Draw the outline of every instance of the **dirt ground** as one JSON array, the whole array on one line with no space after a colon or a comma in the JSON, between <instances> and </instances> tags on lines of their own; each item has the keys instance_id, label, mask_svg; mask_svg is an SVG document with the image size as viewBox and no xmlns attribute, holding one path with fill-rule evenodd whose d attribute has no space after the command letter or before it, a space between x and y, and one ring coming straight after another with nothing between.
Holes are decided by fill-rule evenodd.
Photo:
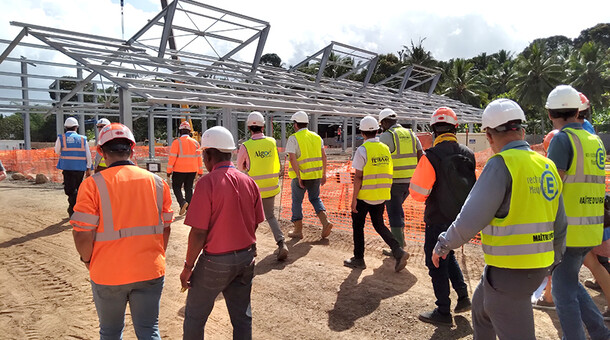
<instances>
[{"instance_id":1,"label":"dirt ground","mask_svg":"<svg viewBox=\"0 0 610 340\"><path fill-rule=\"evenodd\" d=\"M319 241L320 228L315 226L307 227L305 240L288 242L290 253L287 262L277 262L273 253L275 245L267 223L262 223L258 230L258 257L252 295L253 331L256 339L473 339L470 313L455 315L454 327L438 327L418 321L417 315L434 307L433 293L423 258L422 243L409 244L407 249L412 255L405 270L399 273L393 271L394 261L381 255L382 240L377 236L367 235L366 270L352 270L342 266L342 260L350 257L352 249L351 233L336 231L325 241ZM0 327L2 339L98 339L98 325L87 272L74 247L66 211L67 201L60 184L35 185L30 182L0 181ZM180 293L179 275L185 254L189 228L183 224L183 216L174 221L167 255L167 270L165 287L161 302L160 325L162 336L167 339L181 339L185 295ZM224 303L220 296L207 324L205 336L209 339L231 339L232 329ZM482 267L482 257L478 246L468 245L457 253L471 292L479 280ZM544 312L535 310L538 339L560 339L559 326L555 311ZM128 315L124 339L136 339ZM590 291L596 302L602 307L603 297L598 292ZM283 228L288 230L288 221L282 221Z\"/></svg>"}]
</instances>

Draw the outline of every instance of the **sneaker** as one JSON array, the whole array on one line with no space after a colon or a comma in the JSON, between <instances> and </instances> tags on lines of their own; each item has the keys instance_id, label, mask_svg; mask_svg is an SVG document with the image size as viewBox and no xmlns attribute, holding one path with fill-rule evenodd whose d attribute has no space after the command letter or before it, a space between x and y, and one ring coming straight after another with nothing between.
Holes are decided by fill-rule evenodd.
<instances>
[{"instance_id":1,"label":"sneaker","mask_svg":"<svg viewBox=\"0 0 610 340\"><path fill-rule=\"evenodd\" d=\"M396 259L395 270L395 272L399 272L405 268L406 266L407 261L410 255L408 252L404 251L401 257Z\"/></svg>"},{"instance_id":2,"label":"sneaker","mask_svg":"<svg viewBox=\"0 0 610 340\"><path fill-rule=\"evenodd\" d=\"M604 320L606 321L610 321L610 309L609 311L607 306L605 310L602 314Z\"/></svg>"},{"instance_id":3,"label":"sneaker","mask_svg":"<svg viewBox=\"0 0 610 340\"><path fill-rule=\"evenodd\" d=\"M351 258L343 261L344 265L344 266L357 269L365 269L366 267L364 259L358 259L354 257Z\"/></svg>"},{"instance_id":4,"label":"sneaker","mask_svg":"<svg viewBox=\"0 0 610 340\"><path fill-rule=\"evenodd\" d=\"M189 203L187 202L185 202L181 207L179 213L179 215L183 215L186 214L188 207Z\"/></svg>"},{"instance_id":5,"label":"sneaker","mask_svg":"<svg viewBox=\"0 0 610 340\"><path fill-rule=\"evenodd\" d=\"M454 310L455 313L461 313L466 312L471 310L471 301L469 297L465 297L463 298L458 300Z\"/></svg>"},{"instance_id":6,"label":"sneaker","mask_svg":"<svg viewBox=\"0 0 610 340\"><path fill-rule=\"evenodd\" d=\"M440 313L436 307L433 311L420 314L418 318L422 321L428 323L445 326L450 326L454 323L451 314L445 315Z\"/></svg>"},{"instance_id":7,"label":"sneaker","mask_svg":"<svg viewBox=\"0 0 610 340\"><path fill-rule=\"evenodd\" d=\"M532 307L538 309L548 309L553 310L555 309L555 305L554 302L547 302L546 299L545 301L543 296L542 296L532 303Z\"/></svg>"},{"instance_id":8,"label":"sneaker","mask_svg":"<svg viewBox=\"0 0 610 340\"><path fill-rule=\"evenodd\" d=\"M596 281L595 279L587 279L584 281L584 285L589 288L592 289L599 291L601 291L601 287L600 286Z\"/></svg>"},{"instance_id":9,"label":"sneaker","mask_svg":"<svg viewBox=\"0 0 610 340\"><path fill-rule=\"evenodd\" d=\"M284 241L279 241L278 243L277 260L280 261L284 261L287 257L289 252L287 247Z\"/></svg>"}]
</instances>

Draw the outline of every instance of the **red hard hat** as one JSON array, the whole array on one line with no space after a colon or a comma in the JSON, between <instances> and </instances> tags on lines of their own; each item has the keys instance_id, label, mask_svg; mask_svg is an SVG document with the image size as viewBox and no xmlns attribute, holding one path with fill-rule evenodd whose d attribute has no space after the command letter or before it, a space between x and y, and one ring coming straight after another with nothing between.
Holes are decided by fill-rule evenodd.
<instances>
[{"instance_id":1,"label":"red hard hat","mask_svg":"<svg viewBox=\"0 0 610 340\"><path fill-rule=\"evenodd\" d=\"M551 131L544 137L543 143L543 147L546 153L548 150L548 148L552 139L559 131L558 129L555 129Z\"/></svg>"},{"instance_id":2,"label":"red hard hat","mask_svg":"<svg viewBox=\"0 0 610 340\"><path fill-rule=\"evenodd\" d=\"M101 146L110 141L116 139L126 139L130 141L131 146L132 150L135 146L135 139L130 129L126 126L122 124L118 123L112 123L107 125L100 131L99 138L99 145Z\"/></svg>"},{"instance_id":3,"label":"red hard hat","mask_svg":"<svg viewBox=\"0 0 610 340\"><path fill-rule=\"evenodd\" d=\"M457 116L454 111L450 108L446 107L440 107L432 114L431 118L430 125L433 125L437 123L445 123L457 126L458 122Z\"/></svg>"},{"instance_id":4,"label":"red hard hat","mask_svg":"<svg viewBox=\"0 0 610 340\"><path fill-rule=\"evenodd\" d=\"M187 130L191 131L191 127L189 123L186 121L185 121L181 123L179 127L179 130Z\"/></svg>"},{"instance_id":5,"label":"red hard hat","mask_svg":"<svg viewBox=\"0 0 610 340\"><path fill-rule=\"evenodd\" d=\"M588 99L583 93L579 92L580 100L581 100L581 104L579 108L579 111L584 111L588 109L590 105L590 103Z\"/></svg>"}]
</instances>

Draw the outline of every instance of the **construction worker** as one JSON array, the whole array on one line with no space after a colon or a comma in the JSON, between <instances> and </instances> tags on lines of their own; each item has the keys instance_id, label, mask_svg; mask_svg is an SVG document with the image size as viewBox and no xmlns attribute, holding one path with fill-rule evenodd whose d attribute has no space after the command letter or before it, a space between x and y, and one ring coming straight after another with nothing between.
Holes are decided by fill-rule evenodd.
<instances>
[{"instance_id":1,"label":"construction worker","mask_svg":"<svg viewBox=\"0 0 610 340\"><path fill-rule=\"evenodd\" d=\"M432 263L438 267L441 257L446 258L451 249L455 249L468 242L480 232L486 266L482 278L474 292L472 300L472 312L474 339L510 339L535 340L535 331L532 306L530 298L554 264L558 263L565 245L566 219L561 196L562 183L558 172L552 161L531 150L524 140L524 129L525 115L517 103L508 99L499 99L491 102L483 112L481 126L495 155L489 159L456 219L446 231L440 235L432 256Z\"/></svg>"},{"instance_id":2,"label":"construction worker","mask_svg":"<svg viewBox=\"0 0 610 340\"><path fill-rule=\"evenodd\" d=\"M184 224L192 227L188 239L188 246L183 270L180 276L182 287L189 290L186 302L184 324L184 339L203 339L206 321L213 308L216 297L222 292L224 297L233 327L233 339L252 339L252 317L250 300L255 261L256 243L255 231L264 218L263 208L258 187L252 178L236 169L231 162L231 154L235 147L233 136L225 127L216 126L204 132L201 140L204 164L209 173L198 181L192 202L193 209L188 210Z\"/></svg>"},{"instance_id":3,"label":"construction worker","mask_svg":"<svg viewBox=\"0 0 610 340\"><path fill-rule=\"evenodd\" d=\"M581 123L584 130L592 134L596 134L595 130L593 126L587 119L587 117L590 117L591 110L590 107L590 102L586 96L582 93L578 91L581 102L579 109L578 119L577 119L579 123Z\"/></svg>"},{"instance_id":4,"label":"construction worker","mask_svg":"<svg viewBox=\"0 0 610 340\"><path fill-rule=\"evenodd\" d=\"M262 202L266 219L271 229L278 247L277 254L277 259L281 261L286 259L289 251L285 243L285 239L277 219L274 212L275 206L274 202L276 196L280 191L279 181L280 171L280 163L276 145L276 140L271 137L266 137L263 132L265 121L261 113L253 110L248 116L246 123L252 137L240 146L237 158L237 166L238 170L246 172L254 179L258 186L262 198Z\"/></svg>"},{"instance_id":5,"label":"construction worker","mask_svg":"<svg viewBox=\"0 0 610 340\"><path fill-rule=\"evenodd\" d=\"M421 144L419 140L412 130L403 127L397 123L397 115L392 109L386 108L379 112L379 122L384 132L379 137L380 141L388 146L392 156L394 166L393 171L393 179L391 191L391 198L385 203L386 205L391 232L403 249L405 244L404 237L404 230L405 226L403 204L409 194L409 183L417 164L423 153ZM393 253L387 249L383 249L383 254L390 257Z\"/></svg>"},{"instance_id":6,"label":"construction worker","mask_svg":"<svg viewBox=\"0 0 610 340\"><path fill-rule=\"evenodd\" d=\"M328 221L326 210L319 196L320 192L320 187L326 183L326 171L327 159L322 138L314 132L308 130L309 117L305 111L298 111L292 115L291 119L295 133L288 138L285 151L289 154L289 176L292 180L291 182L292 198L292 214L291 221L293 224L293 229L288 233L288 237L301 239L303 235L302 231L303 227L303 220L302 204L306 190L308 197L322 225L322 230L321 237L323 239L329 236L334 225Z\"/></svg>"},{"instance_id":7,"label":"construction worker","mask_svg":"<svg viewBox=\"0 0 610 340\"><path fill-rule=\"evenodd\" d=\"M125 125L113 123L101 130L97 150L107 162L109 168L86 179L82 184L70 223L73 227L74 241L81 260L89 271L93 296L99 320L101 339L121 339L124 326L125 310L128 301L135 332L138 339L160 339L158 318L165 273L165 254L170 234L170 225L173 220L170 189L166 182L158 176L136 166L129 160L135 145L133 134Z\"/></svg>"},{"instance_id":8,"label":"construction worker","mask_svg":"<svg viewBox=\"0 0 610 340\"><path fill-rule=\"evenodd\" d=\"M0 160L0 181L4 181L2 180L6 179L7 175L5 168L4 168L2 163Z\"/></svg>"},{"instance_id":9,"label":"construction worker","mask_svg":"<svg viewBox=\"0 0 610 340\"><path fill-rule=\"evenodd\" d=\"M94 160L93 169L95 173L99 172L107 168L107 166L103 157L100 153L96 153L95 159ZM110 124L110 122L107 118L103 118L99 120L98 120L96 124L96 128L98 129L98 136L101 131L105 126Z\"/></svg>"},{"instance_id":10,"label":"construction worker","mask_svg":"<svg viewBox=\"0 0 610 340\"><path fill-rule=\"evenodd\" d=\"M354 155L352 165L355 170L353 192L351 205L354 248L354 256L344 261L344 266L352 268L365 269L364 252L365 248L364 237L364 227L367 214L369 214L374 228L377 232L390 247L396 260L395 271L398 272L405 268L409 254L403 250L384 224L383 217L385 201L389 199L392 180L392 160L387 145L380 143L377 134L379 127L377 120L371 116L366 116L360 122L360 130L365 141L356 151Z\"/></svg>"},{"instance_id":11,"label":"construction worker","mask_svg":"<svg viewBox=\"0 0 610 340\"><path fill-rule=\"evenodd\" d=\"M558 85L548 96L546 105L553 127L560 130L551 140L548 151L548 158L554 162L564 183L563 195L568 223L566 243L567 248L562 261L552 273L552 294L563 333L564 339L585 339L584 323L591 339L608 339L610 335L600 312L586 290L579 281L579 272L585 258L592 248L602 244L605 189L605 147L599 137L584 130L578 119L581 102L578 92L569 85Z\"/></svg>"},{"instance_id":12,"label":"construction worker","mask_svg":"<svg viewBox=\"0 0 610 340\"><path fill-rule=\"evenodd\" d=\"M171 146L167 168L167 179L171 178L172 185L174 194L180 207L179 215L184 215L187 210L193 194L193 184L196 178L203 174L203 165L198 143L195 139L191 138L191 126L186 120L180 124L179 128L180 138L174 140ZM183 197L182 190L183 185L185 194Z\"/></svg>"},{"instance_id":13,"label":"construction worker","mask_svg":"<svg viewBox=\"0 0 610 340\"><path fill-rule=\"evenodd\" d=\"M441 260L437 268L432 262L432 254L439 235L447 229L455 219L476 180L475 168L476 164L474 153L465 146L458 144L456 134L458 123L457 116L453 110L447 107L440 107L432 114L430 125L435 137L433 147L426 150L426 153L419 161L410 183L410 194L414 200L426 203L424 218L426 224L424 249L426 266L428 267L436 299L436 307L433 311L420 314L419 319L425 322L444 325L452 325L450 290L449 281L457 294L458 299L454 312L459 313L469 311L471 306L471 302L468 296L468 289L453 251L449 251L445 260Z\"/></svg>"},{"instance_id":14,"label":"construction worker","mask_svg":"<svg viewBox=\"0 0 610 340\"><path fill-rule=\"evenodd\" d=\"M70 117L65 120L64 127L65 133L58 135L55 145L55 153L59 155L57 168L62 170L64 181L64 191L68 198L69 206L67 210L69 215L73 214L79 187L85 176L91 176L91 155L86 136L79 135L76 131L79 125L76 118Z\"/></svg>"}]
</instances>

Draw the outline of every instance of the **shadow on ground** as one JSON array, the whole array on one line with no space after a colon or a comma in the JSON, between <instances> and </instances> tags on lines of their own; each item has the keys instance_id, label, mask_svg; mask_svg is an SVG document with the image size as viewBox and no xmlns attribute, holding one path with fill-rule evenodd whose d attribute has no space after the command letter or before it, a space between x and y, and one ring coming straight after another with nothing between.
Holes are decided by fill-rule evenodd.
<instances>
[{"instance_id":1,"label":"shadow on ground","mask_svg":"<svg viewBox=\"0 0 610 340\"><path fill-rule=\"evenodd\" d=\"M19 237L14 238L10 240L0 243L0 248L7 248L16 245L21 244L40 237L44 237L49 236L60 233L68 229L65 225L69 220L69 218L64 218L59 222L55 224L49 226L41 230Z\"/></svg>"}]
</instances>

